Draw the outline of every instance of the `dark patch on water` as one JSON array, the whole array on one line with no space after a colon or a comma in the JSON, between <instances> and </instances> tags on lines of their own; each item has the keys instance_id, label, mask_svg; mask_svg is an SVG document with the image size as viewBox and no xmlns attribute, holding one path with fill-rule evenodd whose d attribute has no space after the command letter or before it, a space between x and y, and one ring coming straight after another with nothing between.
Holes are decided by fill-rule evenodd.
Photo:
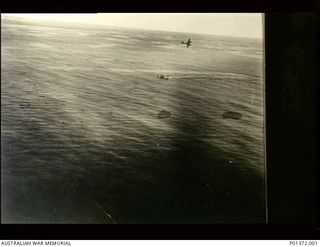
<instances>
[{"instance_id":1,"label":"dark patch on water","mask_svg":"<svg viewBox=\"0 0 320 247\"><path fill-rule=\"evenodd\" d=\"M21 101L20 106L22 109L28 108L32 107L31 106L29 102L22 102Z\"/></svg>"},{"instance_id":2,"label":"dark patch on water","mask_svg":"<svg viewBox=\"0 0 320 247\"><path fill-rule=\"evenodd\" d=\"M158 118L161 119L165 119L170 117L171 115L171 113L169 111L163 110L158 113Z\"/></svg>"},{"instance_id":3,"label":"dark patch on water","mask_svg":"<svg viewBox=\"0 0 320 247\"><path fill-rule=\"evenodd\" d=\"M242 118L242 114L237 112L236 112L226 111L228 112L224 112L222 116L224 117L222 118L228 118L232 119L239 120Z\"/></svg>"}]
</instances>

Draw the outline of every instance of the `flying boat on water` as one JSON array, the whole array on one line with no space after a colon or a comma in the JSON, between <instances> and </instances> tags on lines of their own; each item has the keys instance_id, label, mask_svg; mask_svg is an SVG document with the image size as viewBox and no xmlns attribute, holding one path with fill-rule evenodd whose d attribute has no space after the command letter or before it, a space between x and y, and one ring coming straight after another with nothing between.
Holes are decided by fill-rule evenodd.
<instances>
[{"instance_id":1,"label":"flying boat on water","mask_svg":"<svg viewBox=\"0 0 320 247\"><path fill-rule=\"evenodd\" d=\"M171 76L167 75L160 74L162 75L157 75L157 78L162 79L168 80L172 78Z\"/></svg>"}]
</instances>

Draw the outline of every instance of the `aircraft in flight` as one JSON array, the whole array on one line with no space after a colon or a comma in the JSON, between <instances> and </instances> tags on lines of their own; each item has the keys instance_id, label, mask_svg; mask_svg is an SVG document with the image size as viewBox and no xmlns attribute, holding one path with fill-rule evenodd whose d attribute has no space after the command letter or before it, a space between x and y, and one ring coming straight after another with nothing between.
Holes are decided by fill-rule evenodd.
<instances>
[{"instance_id":1,"label":"aircraft in flight","mask_svg":"<svg viewBox=\"0 0 320 247\"><path fill-rule=\"evenodd\" d=\"M186 44L188 49L189 45L190 47L192 42L191 40L190 37L187 42L182 41L181 44Z\"/></svg>"}]
</instances>

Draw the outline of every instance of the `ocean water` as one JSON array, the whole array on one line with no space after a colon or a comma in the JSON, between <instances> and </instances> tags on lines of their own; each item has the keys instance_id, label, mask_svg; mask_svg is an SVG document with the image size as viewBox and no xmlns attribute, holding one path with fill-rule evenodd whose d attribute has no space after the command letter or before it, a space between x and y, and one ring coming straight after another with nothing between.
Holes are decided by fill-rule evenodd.
<instances>
[{"instance_id":1,"label":"ocean water","mask_svg":"<svg viewBox=\"0 0 320 247\"><path fill-rule=\"evenodd\" d=\"M59 23L1 17L1 223L87 223L92 224L137 223L265 223L264 104L263 59L263 45L261 40L193 34ZM237 112L243 115L241 119L224 118L223 114L228 111ZM193 46L187 48L179 43L191 37ZM172 78L168 80L157 79L157 74L169 74Z\"/></svg>"}]
</instances>

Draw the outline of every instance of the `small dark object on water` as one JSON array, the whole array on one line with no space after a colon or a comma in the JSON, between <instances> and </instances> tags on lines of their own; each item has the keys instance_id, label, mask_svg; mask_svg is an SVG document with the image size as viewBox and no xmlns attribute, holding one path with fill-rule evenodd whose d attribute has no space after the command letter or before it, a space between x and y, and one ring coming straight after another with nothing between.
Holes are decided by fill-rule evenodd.
<instances>
[{"instance_id":1,"label":"small dark object on water","mask_svg":"<svg viewBox=\"0 0 320 247\"><path fill-rule=\"evenodd\" d=\"M233 119L238 120L242 118L242 114L240 113L228 111L222 114L223 118L229 118Z\"/></svg>"},{"instance_id":2,"label":"small dark object on water","mask_svg":"<svg viewBox=\"0 0 320 247\"><path fill-rule=\"evenodd\" d=\"M160 74L162 75L158 75L156 76L160 79L164 79L168 80L172 78L168 75L165 75L167 76Z\"/></svg>"},{"instance_id":3,"label":"small dark object on water","mask_svg":"<svg viewBox=\"0 0 320 247\"><path fill-rule=\"evenodd\" d=\"M170 117L171 115L171 113L165 110L163 110L158 113L158 118L161 119L165 119Z\"/></svg>"},{"instance_id":4,"label":"small dark object on water","mask_svg":"<svg viewBox=\"0 0 320 247\"><path fill-rule=\"evenodd\" d=\"M30 108L30 103L22 102L21 101L20 106L23 110L24 109L26 108Z\"/></svg>"}]
</instances>

